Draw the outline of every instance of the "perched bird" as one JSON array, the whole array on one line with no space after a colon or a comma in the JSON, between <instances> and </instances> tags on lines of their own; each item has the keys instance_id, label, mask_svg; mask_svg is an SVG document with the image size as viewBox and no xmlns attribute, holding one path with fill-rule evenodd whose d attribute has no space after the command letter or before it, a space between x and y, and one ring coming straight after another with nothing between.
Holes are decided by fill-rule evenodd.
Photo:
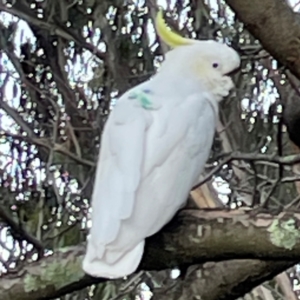
<instances>
[{"instance_id":1,"label":"perched bird","mask_svg":"<svg viewBox=\"0 0 300 300\"><path fill-rule=\"evenodd\" d=\"M227 96L234 85L228 74L240 66L240 58L236 51L226 45L211 40L203 41L184 38L168 29L161 10L157 16L155 25L160 39L174 49L169 51L157 74L147 81L131 89L121 96L107 121L102 135L101 146L92 198L92 225L83 264L83 270L92 277L119 278L135 272L143 255L145 239L160 230L186 202L191 188L197 184L209 155L213 141L218 115L218 101Z\"/></svg>"}]
</instances>

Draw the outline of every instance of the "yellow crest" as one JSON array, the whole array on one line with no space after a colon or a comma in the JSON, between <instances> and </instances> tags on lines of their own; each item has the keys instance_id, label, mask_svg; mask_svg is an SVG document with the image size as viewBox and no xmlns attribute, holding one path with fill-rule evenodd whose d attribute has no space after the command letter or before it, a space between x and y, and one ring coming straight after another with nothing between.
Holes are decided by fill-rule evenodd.
<instances>
[{"instance_id":1,"label":"yellow crest","mask_svg":"<svg viewBox=\"0 0 300 300\"><path fill-rule=\"evenodd\" d=\"M185 38L174 32L169 29L164 21L162 9L160 9L156 17L155 24L156 29L158 34L162 40L163 41L169 46L174 48L174 47L192 44L194 40Z\"/></svg>"}]
</instances>

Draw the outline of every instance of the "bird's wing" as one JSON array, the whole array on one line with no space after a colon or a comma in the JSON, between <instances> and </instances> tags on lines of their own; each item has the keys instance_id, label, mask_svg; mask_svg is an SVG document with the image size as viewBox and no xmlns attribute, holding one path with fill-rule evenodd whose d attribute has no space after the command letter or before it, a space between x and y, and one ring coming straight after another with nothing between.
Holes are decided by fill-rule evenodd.
<instances>
[{"instance_id":1,"label":"bird's wing","mask_svg":"<svg viewBox=\"0 0 300 300\"><path fill-rule=\"evenodd\" d=\"M156 95L149 95L148 100L143 98L138 99L122 98L111 114L106 124L102 137L101 150L97 168L95 183L92 199L92 226L86 254L83 264L83 268L88 274L98 277L122 277L135 271L142 257L144 245L144 239L158 230L169 221L185 200L193 183L196 179L197 169L202 168L208 155L214 129L206 131L206 126L214 122L214 117L210 106L197 96L189 97L183 101L178 101L174 99L167 105L168 99L164 98L164 106L160 109L160 98ZM200 164L195 162L197 154L202 151L206 153L200 160ZM196 139L199 132L205 132L204 138ZM159 109L158 113L149 113L148 109ZM199 121L199 116L209 114L204 118ZM207 141L206 135L210 136Z\"/></svg>"},{"instance_id":2,"label":"bird's wing","mask_svg":"<svg viewBox=\"0 0 300 300\"><path fill-rule=\"evenodd\" d=\"M95 182L92 198L92 224L90 241L97 247L100 252L104 251L105 246L116 239L120 226L121 221L130 217L134 206L135 198L135 193L138 187L141 177L141 171L144 155L144 145L146 132L151 123L151 115L136 100L124 95L111 113L104 130L101 142L101 149L97 167Z\"/></svg>"}]
</instances>

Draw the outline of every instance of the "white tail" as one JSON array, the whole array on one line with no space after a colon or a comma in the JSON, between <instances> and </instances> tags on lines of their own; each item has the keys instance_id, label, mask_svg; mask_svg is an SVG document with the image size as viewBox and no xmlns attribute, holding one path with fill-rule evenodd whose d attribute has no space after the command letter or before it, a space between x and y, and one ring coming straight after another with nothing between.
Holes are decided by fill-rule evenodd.
<instances>
[{"instance_id":1,"label":"white tail","mask_svg":"<svg viewBox=\"0 0 300 300\"><path fill-rule=\"evenodd\" d=\"M105 252L100 259L97 254L98 250L92 243L88 243L87 250L86 254L83 261L83 270L91 276L96 277L108 278L112 279L121 278L131 274L135 272L141 260L143 253L145 241L143 240L134 248L126 252L122 253L123 252L109 251ZM102 249L98 249L102 252Z\"/></svg>"}]
</instances>

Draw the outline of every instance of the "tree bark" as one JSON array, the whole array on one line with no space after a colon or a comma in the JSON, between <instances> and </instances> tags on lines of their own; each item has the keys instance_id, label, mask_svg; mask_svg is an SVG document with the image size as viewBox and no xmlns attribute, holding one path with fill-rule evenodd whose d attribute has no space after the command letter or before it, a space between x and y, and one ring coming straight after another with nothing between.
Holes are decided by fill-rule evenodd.
<instances>
[{"instance_id":1,"label":"tree bark","mask_svg":"<svg viewBox=\"0 0 300 300\"><path fill-rule=\"evenodd\" d=\"M198 277L199 272L186 273L185 279L179 280L178 288L182 296L187 293L187 289L193 281L197 294L208 295L202 299L219 299L220 295L240 294L241 295L263 281L276 275L300 260L300 235L298 227L300 223L300 214L282 213L275 217L265 214L253 216L245 212L237 211L207 211L190 210L182 212L160 232L147 240L144 257L139 268L141 270L153 271L169 269L173 267L178 267L185 271L189 266L206 262L235 259L248 259L252 258L270 261L257 261L239 262L245 267L241 269L240 264L229 262L210 264L213 268L208 272L207 264L202 267L205 280ZM71 248L58 250L52 255L28 265L17 274L5 275L0 278L0 300L19 300L52 299L72 291L81 289L96 282L103 282L105 279L96 279L85 276L81 268L81 261L85 250L83 245ZM228 292L225 293L224 280L228 283L227 288Z\"/></svg>"}]
</instances>

